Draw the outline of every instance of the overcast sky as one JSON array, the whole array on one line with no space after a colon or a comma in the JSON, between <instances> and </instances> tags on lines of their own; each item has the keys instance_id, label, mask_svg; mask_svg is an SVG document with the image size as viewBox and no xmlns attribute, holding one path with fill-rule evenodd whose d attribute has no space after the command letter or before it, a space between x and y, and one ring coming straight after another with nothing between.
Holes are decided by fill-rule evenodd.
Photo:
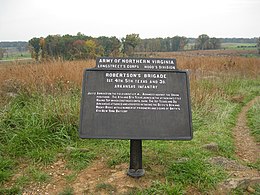
<instances>
[{"instance_id":1,"label":"overcast sky","mask_svg":"<svg viewBox=\"0 0 260 195\"><path fill-rule=\"evenodd\" d=\"M260 36L260 0L158 0L0 0L0 41L22 40L27 41L34 37L44 37L57 34L63 35L68 34L75 35L79 32L93 37L104 36L114 36L121 38L128 34L135 33L139 34L141 38L172 37L177 35L196 38L201 34L207 34L211 37L223 38L226 37L237 37L251 38Z\"/></svg>"}]
</instances>

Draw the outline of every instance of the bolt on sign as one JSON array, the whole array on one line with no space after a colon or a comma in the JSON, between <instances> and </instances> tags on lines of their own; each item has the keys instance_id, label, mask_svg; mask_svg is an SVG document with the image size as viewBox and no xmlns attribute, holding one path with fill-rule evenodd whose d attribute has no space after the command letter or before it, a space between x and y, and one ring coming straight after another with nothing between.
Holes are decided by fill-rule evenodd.
<instances>
[{"instance_id":1,"label":"bolt on sign","mask_svg":"<svg viewBox=\"0 0 260 195\"><path fill-rule=\"evenodd\" d=\"M87 138L127 139L176 140L188 140L192 139L191 109L190 100L189 81L187 71L181 71L176 69L176 59L134 58L97 58L96 68L90 69L86 69L84 72L81 109L80 126L80 138Z\"/></svg>"}]
</instances>

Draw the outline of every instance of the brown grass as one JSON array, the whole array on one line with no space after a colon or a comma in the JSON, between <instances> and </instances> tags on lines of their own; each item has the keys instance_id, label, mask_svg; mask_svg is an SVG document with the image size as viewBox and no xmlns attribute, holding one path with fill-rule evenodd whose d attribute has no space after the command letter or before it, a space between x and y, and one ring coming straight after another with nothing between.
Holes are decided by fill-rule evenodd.
<instances>
[{"instance_id":1,"label":"brown grass","mask_svg":"<svg viewBox=\"0 0 260 195\"><path fill-rule=\"evenodd\" d=\"M1 72L0 73L0 85L3 91L10 92L16 92L21 88L25 88L30 91L49 91L54 89L59 85L63 85L63 87L70 86L81 86L83 71L86 68L90 68L95 66L95 60L90 60L88 61L56 61L40 63L36 63L25 65L12 65L4 66L0 67Z\"/></svg>"},{"instance_id":2,"label":"brown grass","mask_svg":"<svg viewBox=\"0 0 260 195\"><path fill-rule=\"evenodd\" d=\"M235 56L234 55L228 56L219 55L213 52L209 55L205 55L202 53L198 55L194 55L194 52L174 52L170 53L164 52L166 53L154 53L154 57L171 58L177 58L177 65L178 69L187 69L190 71L191 89L192 100L199 104L204 104L209 98L213 98L217 95L225 95L218 86L214 86L214 81L219 81L220 80L224 82L231 78L238 77L259 78L260 72L260 58L250 58ZM26 65L10 65L6 66L2 65L0 67L0 93L7 93L9 92L16 93L21 89L25 89L30 92L36 91L41 92L54 92L58 87L62 87L62 90L67 90L73 87L81 88L82 77L83 69L90 68L95 66L95 60L90 60L88 61L56 61L40 63L34 63ZM198 82L202 79L210 80L213 85L210 90L202 88Z\"/></svg>"},{"instance_id":3,"label":"brown grass","mask_svg":"<svg viewBox=\"0 0 260 195\"><path fill-rule=\"evenodd\" d=\"M160 57L164 57L167 58L171 57L175 57L177 61L177 65L179 69L188 69L194 72L198 72L206 74L213 73L217 74L222 73L239 74L237 75L243 76L256 77L259 75L260 71L260 58L251 58L235 56L216 56L196 55L198 56L188 55L191 53L185 52L183 53L162 53L156 54Z\"/></svg>"}]
</instances>

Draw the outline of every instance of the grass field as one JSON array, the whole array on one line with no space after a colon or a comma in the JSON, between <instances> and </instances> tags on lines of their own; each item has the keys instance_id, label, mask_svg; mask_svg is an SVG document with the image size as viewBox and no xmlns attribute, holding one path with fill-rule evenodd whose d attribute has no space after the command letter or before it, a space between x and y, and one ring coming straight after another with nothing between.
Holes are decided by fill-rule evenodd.
<instances>
[{"instance_id":1,"label":"grass field","mask_svg":"<svg viewBox=\"0 0 260 195\"><path fill-rule=\"evenodd\" d=\"M0 123L0 194L17 194L36 186L45 186L55 181L55 177L44 170L61 160L69 173L65 178L59 194L72 194L80 191L74 185L81 172L93 166L93 162L102 161L108 169L113 169L125 163L129 163L129 140L83 140L78 137L82 74L84 68L89 68L95 66L95 61L77 61L69 62L56 61L37 64L0 67L1 102ZM236 122L236 117L242 107L253 98L260 95L260 58L249 58L237 56L202 55L196 55L192 52L182 53L153 53L154 57L172 57L177 59L177 65L179 69L188 69L190 73L192 110L194 137L192 141L143 141L143 162L146 175L140 182L148 182L144 187L130 187L126 194L184 194L207 193L213 191L220 182L228 178L228 174L224 168L209 163L209 159L218 156L236 160L238 158L234 153L234 140L232 134L232 129ZM101 176L100 181L95 184L95 193L103 192L107 193L120 192L116 183L111 183ZM259 104L256 104L249 112L249 124L254 134L260 133L253 131L260 121L254 116L259 110ZM207 150L204 146L213 142L218 146L218 150ZM250 166L259 167L258 163Z\"/></svg>"},{"instance_id":2,"label":"grass field","mask_svg":"<svg viewBox=\"0 0 260 195\"><path fill-rule=\"evenodd\" d=\"M31 55L29 51L25 52L14 52L7 54L9 55L4 55L3 59L0 60L11 60L26 59L31 58Z\"/></svg>"},{"instance_id":3,"label":"grass field","mask_svg":"<svg viewBox=\"0 0 260 195\"><path fill-rule=\"evenodd\" d=\"M222 48L229 49L256 49L256 43L222 43L221 46Z\"/></svg>"}]
</instances>

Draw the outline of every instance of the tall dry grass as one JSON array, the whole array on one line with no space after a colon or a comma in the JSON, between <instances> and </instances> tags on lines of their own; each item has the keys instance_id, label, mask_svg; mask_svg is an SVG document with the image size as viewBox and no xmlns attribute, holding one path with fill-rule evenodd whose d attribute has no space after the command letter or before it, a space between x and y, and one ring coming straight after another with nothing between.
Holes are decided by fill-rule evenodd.
<instances>
[{"instance_id":1,"label":"tall dry grass","mask_svg":"<svg viewBox=\"0 0 260 195\"><path fill-rule=\"evenodd\" d=\"M81 86L83 71L86 68L90 68L95 66L95 60L89 60L87 61L55 61L40 63L36 63L24 65L12 65L4 66L0 67L0 86L2 92L18 92L21 88L26 90L30 92L35 91L43 92L46 91L53 91L58 85L64 87L64 89L73 86Z\"/></svg>"},{"instance_id":2,"label":"tall dry grass","mask_svg":"<svg viewBox=\"0 0 260 195\"><path fill-rule=\"evenodd\" d=\"M234 53L230 53L230 51L225 51L225 55L220 54L213 51L200 51L201 53L197 54L195 50L191 52L183 52L161 53L155 53L157 57L162 57L167 58L174 57L177 61L177 65L178 69L188 69L190 73L191 96L193 107L201 108L205 108L205 112L211 112L215 109L212 103L219 97L233 101L242 101L245 97L240 94L234 94L231 92L245 84L245 79L250 80L260 80L260 58L252 57L243 57L234 55ZM244 80L243 82L239 82L239 80ZM260 89L260 85L258 88Z\"/></svg>"},{"instance_id":3,"label":"tall dry grass","mask_svg":"<svg viewBox=\"0 0 260 195\"><path fill-rule=\"evenodd\" d=\"M250 58L234 56L202 55L195 55L191 52L177 53L156 53L156 57L175 58L177 59L177 65L179 69L187 69L190 71L191 91L192 100L198 105L204 104L209 100L217 95L221 95L225 96L225 94L219 85L220 82L226 83L233 78L249 78L254 79L259 78L260 72L260 58ZM75 87L81 88L82 77L83 69L90 68L95 66L95 60L90 60L88 61L55 61L40 63L36 63L25 65L16 65L0 66L0 92L5 93L11 92L16 93L20 90L26 90L29 92L39 91L37 92L53 92L59 87L65 90ZM201 87L201 80L208 80L211 84L210 88Z\"/></svg>"},{"instance_id":4,"label":"tall dry grass","mask_svg":"<svg viewBox=\"0 0 260 195\"><path fill-rule=\"evenodd\" d=\"M157 56L167 58L174 57L177 61L177 65L179 69L189 69L194 73L198 73L211 74L209 73L215 74L219 74L228 73L233 75L235 74L241 76L255 77L259 76L260 72L260 58L252 57L243 57L231 55L230 56L216 55L202 55L204 54L197 55L193 55L192 52L184 52L180 53L176 52L169 53L165 52L166 53L156 53Z\"/></svg>"}]
</instances>

